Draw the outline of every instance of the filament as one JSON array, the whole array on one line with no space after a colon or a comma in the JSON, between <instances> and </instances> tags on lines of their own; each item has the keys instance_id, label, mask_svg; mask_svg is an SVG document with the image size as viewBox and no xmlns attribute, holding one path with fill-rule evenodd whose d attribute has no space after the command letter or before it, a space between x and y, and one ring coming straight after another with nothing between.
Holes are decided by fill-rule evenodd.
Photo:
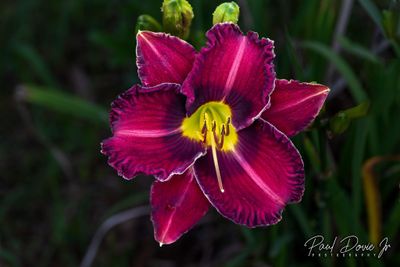
<instances>
[{"instance_id":1,"label":"filament","mask_svg":"<svg viewBox=\"0 0 400 267\"><path fill-rule=\"evenodd\" d=\"M212 153L214 165L215 170L217 178L219 188L222 193L224 193L224 190L222 182L220 170L219 166L218 159L216 151L216 144L214 139L212 137L211 139Z\"/></svg>"},{"instance_id":2,"label":"filament","mask_svg":"<svg viewBox=\"0 0 400 267\"><path fill-rule=\"evenodd\" d=\"M221 137L218 143L218 149L222 150L221 149L223 148L224 142L225 130L225 126L223 125L222 124ZM215 138L215 134L214 132L214 136ZM216 140L215 140L216 142L218 141Z\"/></svg>"}]
</instances>

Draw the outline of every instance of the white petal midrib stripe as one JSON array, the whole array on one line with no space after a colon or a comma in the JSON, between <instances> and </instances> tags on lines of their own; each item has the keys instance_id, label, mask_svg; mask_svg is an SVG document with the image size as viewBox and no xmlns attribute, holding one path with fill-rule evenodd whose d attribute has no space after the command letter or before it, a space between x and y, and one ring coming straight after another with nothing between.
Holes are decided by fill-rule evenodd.
<instances>
[{"instance_id":1,"label":"white petal midrib stripe","mask_svg":"<svg viewBox=\"0 0 400 267\"><path fill-rule=\"evenodd\" d=\"M119 130L114 133L115 136L132 137L143 137L152 138L163 137L177 134L181 132L181 128L175 128L177 129L161 130L138 130L140 129L134 130L136 129L128 130Z\"/></svg>"},{"instance_id":2,"label":"white petal midrib stripe","mask_svg":"<svg viewBox=\"0 0 400 267\"><path fill-rule=\"evenodd\" d=\"M237 150L233 154L234 157L243 169L248 175L253 182L264 192L273 200L277 202L278 204L282 205L286 204L285 203L280 196L279 196L275 193L273 191L262 179L251 166Z\"/></svg>"}]
</instances>

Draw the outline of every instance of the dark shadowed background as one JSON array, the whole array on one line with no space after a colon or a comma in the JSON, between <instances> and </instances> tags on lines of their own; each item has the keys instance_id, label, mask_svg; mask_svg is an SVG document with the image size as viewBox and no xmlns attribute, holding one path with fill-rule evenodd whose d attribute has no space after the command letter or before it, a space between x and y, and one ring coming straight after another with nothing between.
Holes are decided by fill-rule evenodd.
<instances>
[{"instance_id":1,"label":"dark shadowed background","mask_svg":"<svg viewBox=\"0 0 400 267\"><path fill-rule=\"evenodd\" d=\"M147 212L134 219L127 219L144 212L131 208L147 206L152 177L138 177L131 181L124 181L106 162L106 158L100 154L100 141L110 135L107 116L110 104L118 95L138 81L135 63L135 28L138 15L149 14L161 21L161 1L113 0L48 1L42 0L2 0L0 4L0 117L0 266L79 266L86 255L85 266L150 266L164 267L185 266L241 266L245 267L286 266L400 266L399 243L400 205L399 195L400 161L400 16L399 1L391 0L312 0L302 1L280 0L238 0L241 10L239 25L246 31L251 29L275 41L277 56L275 62L278 77L325 83L331 87L331 93L326 105L316 122L309 130L295 137L294 141L304 157L306 173L306 190L302 203L285 208L282 222L274 226L250 230L232 223L212 210L196 227L174 244L160 248L153 238L152 226ZM304 245L305 240L317 234L323 235L328 243L336 236L357 235L360 243L376 242L387 236L391 247L379 260L375 257L310 257ZM204 43L204 32L212 26L212 12L221 1L190 0L195 14L189 41L198 48ZM90 242L104 221L115 225L103 238Z\"/></svg>"}]
</instances>

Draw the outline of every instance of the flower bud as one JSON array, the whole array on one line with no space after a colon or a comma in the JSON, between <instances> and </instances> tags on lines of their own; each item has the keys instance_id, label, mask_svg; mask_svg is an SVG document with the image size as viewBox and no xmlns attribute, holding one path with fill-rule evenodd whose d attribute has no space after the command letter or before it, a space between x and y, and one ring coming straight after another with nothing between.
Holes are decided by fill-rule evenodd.
<instances>
[{"instance_id":1,"label":"flower bud","mask_svg":"<svg viewBox=\"0 0 400 267\"><path fill-rule=\"evenodd\" d=\"M191 6L187 0L164 0L162 7L163 17L163 22L164 30L169 33L173 35L177 36L185 40L189 35L191 23L194 16L193 11Z\"/></svg>"},{"instance_id":2,"label":"flower bud","mask_svg":"<svg viewBox=\"0 0 400 267\"><path fill-rule=\"evenodd\" d=\"M238 22L240 9L238 5L234 2L225 2L218 6L215 10L213 14L213 23L214 25L218 23L227 22L231 22L236 23Z\"/></svg>"},{"instance_id":3,"label":"flower bud","mask_svg":"<svg viewBox=\"0 0 400 267\"><path fill-rule=\"evenodd\" d=\"M136 32L138 32L140 30L146 30L155 32L159 32L163 30L162 29L160 23L155 19L149 15L140 15L137 20L136 27Z\"/></svg>"}]
</instances>

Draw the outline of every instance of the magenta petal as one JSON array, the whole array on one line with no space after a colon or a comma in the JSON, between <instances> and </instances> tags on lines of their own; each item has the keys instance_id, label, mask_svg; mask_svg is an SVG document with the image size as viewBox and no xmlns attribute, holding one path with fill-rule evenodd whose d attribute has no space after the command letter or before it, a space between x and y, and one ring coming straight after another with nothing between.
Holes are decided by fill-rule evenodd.
<instances>
[{"instance_id":1,"label":"magenta petal","mask_svg":"<svg viewBox=\"0 0 400 267\"><path fill-rule=\"evenodd\" d=\"M238 132L239 138L235 151L225 153L217 152L224 190L223 194L219 189L213 163L213 159L210 153L197 161L194 166L198 183L213 206L224 216L236 223L250 227L263 226L277 223L281 218L282 209L288 203L301 201L304 190L304 172L302 159L296 148L287 137L269 123L257 119L251 126Z\"/></svg>"},{"instance_id":2,"label":"magenta petal","mask_svg":"<svg viewBox=\"0 0 400 267\"><path fill-rule=\"evenodd\" d=\"M176 37L163 33L158 33L146 31L140 31L137 36L137 51L136 49L138 71L140 79L145 86L154 86L163 83L182 83L191 69L194 61L196 51L190 44Z\"/></svg>"},{"instance_id":3,"label":"magenta petal","mask_svg":"<svg viewBox=\"0 0 400 267\"><path fill-rule=\"evenodd\" d=\"M183 174L174 176L168 181L164 182L154 181L151 191L152 220L154 228L154 233L155 239L161 244L170 244L174 242L195 225L203 216L209 208L210 204L200 189L194 177L192 167Z\"/></svg>"},{"instance_id":4,"label":"magenta petal","mask_svg":"<svg viewBox=\"0 0 400 267\"><path fill-rule=\"evenodd\" d=\"M321 109L329 93L329 88L323 85L312 83L303 83L292 80L289 81L285 80L277 79L275 83L275 89L271 96L271 107L262 114L262 118L268 121L289 137L293 136L311 124Z\"/></svg>"},{"instance_id":5,"label":"magenta petal","mask_svg":"<svg viewBox=\"0 0 400 267\"><path fill-rule=\"evenodd\" d=\"M176 84L162 84L151 88L143 88L139 86L134 86L113 102L110 118L113 136L102 143L102 152L109 157L108 163L118 171L124 178L129 179L140 173L154 176L160 180L167 180L174 174L181 174L192 165L194 161L204 153L204 149L200 143L192 141L182 136L180 127L185 115L185 97L178 93L180 86Z\"/></svg>"},{"instance_id":6,"label":"magenta petal","mask_svg":"<svg viewBox=\"0 0 400 267\"><path fill-rule=\"evenodd\" d=\"M275 75L272 61L274 57L273 44L271 40L263 38L260 40L257 33L251 32L244 36L237 25L229 23L215 25L212 29L207 32L208 43L206 47L202 49L196 58L193 68L184 83L181 91L188 97L186 105L189 115L195 111L201 105L210 101L223 101L231 107L232 111L232 118L235 128L239 130L251 124L254 120L265 108L269 101L269 94L273 91Z\"/></svg>"}]
</instances>

